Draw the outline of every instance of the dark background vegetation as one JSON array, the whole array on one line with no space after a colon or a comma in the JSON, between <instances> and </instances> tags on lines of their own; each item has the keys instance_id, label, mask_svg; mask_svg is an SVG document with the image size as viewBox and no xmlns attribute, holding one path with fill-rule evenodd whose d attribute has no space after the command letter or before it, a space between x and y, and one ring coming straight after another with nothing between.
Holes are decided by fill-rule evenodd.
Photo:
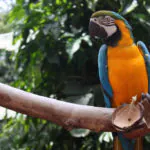
<instances>
[{"instance_id":1,"label":"dark background vegetation","mask_svg":"<svg viewBox=\"0 0 150 150\"><path fill-rule=\"evenodd\" d=\"M58 0L30 0L26 1L22 0L16 0L16 4L8 14L3 16L3 20L0 24L0 32L3 33L12 30L14 31L14 43L20 40L21 44L18 51L17 50L10 52L3 50L0 51L0 81L21 89L41 95L55 98L61 100L86 105L104 106L103 97L100 89L97 68L97 55L99 48L102 44L101 41L92 41L90 37L89 38L88 27L89 19L92 13L97 10L110 10L118 12L124 16L130 23L132 25L135 41L141 40L145 42L148 47L150 47L150 0L139 0L135 1L131 0ZM59 126L47 121L30 117L25 115L17 114L15 118L7 118L7 113L6 116L0 123L0 149L7 150L11 149L24 150L102 150L106 149L110 150L112 147L112 138L110 133L96 133L88 130L80 129L69 132ZM146 136L144 143L145 150L148 150L150 145L150 137Z\"/></svg>"}]
</instances>

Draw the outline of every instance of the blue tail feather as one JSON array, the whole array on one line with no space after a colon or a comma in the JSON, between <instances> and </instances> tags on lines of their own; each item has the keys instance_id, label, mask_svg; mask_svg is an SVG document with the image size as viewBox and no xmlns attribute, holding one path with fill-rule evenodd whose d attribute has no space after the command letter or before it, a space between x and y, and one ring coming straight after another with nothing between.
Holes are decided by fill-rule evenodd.
<instances>
[{"instance_id":1,"label":"blue tail feather","mask_svg":"<svg viewBox=\"0 0 150 150\"><path fill-rule=\"evenodd\" d=\"M133 139L128 139L125 137L124 137L122 133L117 133L119 139L122 145L123 149L124 150L134 150L135 142L135 140Z\"/></svg>"}]
</instances>

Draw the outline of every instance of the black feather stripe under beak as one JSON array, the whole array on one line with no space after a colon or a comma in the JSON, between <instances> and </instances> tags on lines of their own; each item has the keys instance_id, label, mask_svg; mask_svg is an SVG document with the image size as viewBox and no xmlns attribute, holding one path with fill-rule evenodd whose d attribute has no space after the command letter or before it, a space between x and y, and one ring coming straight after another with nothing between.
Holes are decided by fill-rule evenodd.
<instances>
[{"instance_id":1,"label":"black feather stripe under beak","mask_svg":"<svg viewBox=\"0 0 150 150\"><path fill-rule=\"evenodd\" d=\"M105 38L107 37L107 33L104 28L97 23L98 22L93 20L95 19L91 19L89 25L89 33L91 37Z\"/></svg>"}]
</instances>

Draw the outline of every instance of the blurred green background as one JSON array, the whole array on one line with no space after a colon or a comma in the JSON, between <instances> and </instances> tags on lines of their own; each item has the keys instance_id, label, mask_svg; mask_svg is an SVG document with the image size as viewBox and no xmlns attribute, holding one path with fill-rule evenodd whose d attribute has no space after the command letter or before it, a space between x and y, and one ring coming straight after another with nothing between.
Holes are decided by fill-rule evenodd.
<instances>
[{"instance_id":1,"label":"blurred green background","mask_svg":"<svg viewBox=\"0 0 150 150\"><path fill-rule=\"evenodd\" d=\"M89 19L92 13L98 10L110 10L118 12L124 16L129 22L133 28L133 33L136 41L141 40L145 42L148 48L150 47L150 0L65 0L17 0L12 3L8 11L4 11L0 13L0 33L13 32L14 44L19 41L20 45L18 48L14 48L12 51L0 50L0 81L18 88L41 95L55 98L61 100L84 105L104 106L103 98L99 84L99 81L97 69L97 54L101 45L101 41L94 41L89 37L88 28ZM67 131L61 127L47 121L30 117L25 115L17 114L13 117L8 117L7 110L5 116L0 121L0 150L73 150L112 150L112 137L111 133L97 133L83 129L76 129L72 131ZM150 144L150 136L146 136L144 143L144 150L149 150Z\"/></svg>"}]
</instances>

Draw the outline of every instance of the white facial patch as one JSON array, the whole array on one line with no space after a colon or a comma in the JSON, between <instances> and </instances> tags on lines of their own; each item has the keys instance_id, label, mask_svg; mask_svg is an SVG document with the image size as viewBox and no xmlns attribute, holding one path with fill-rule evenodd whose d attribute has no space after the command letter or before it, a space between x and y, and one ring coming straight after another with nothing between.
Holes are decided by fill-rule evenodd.
<instances>
[{"instance_id":1,"label":"white facial patch","mask_svg":"<svg viewBox=\"0 0 150 150\"><path fill-rule=\"evenodd\" d=\"M106 26L101 24L99 25L104 28L107 33L107 38L114 34L117 30L117 27L114 25L110 26Z\"/></svg>"}]
</instances>

